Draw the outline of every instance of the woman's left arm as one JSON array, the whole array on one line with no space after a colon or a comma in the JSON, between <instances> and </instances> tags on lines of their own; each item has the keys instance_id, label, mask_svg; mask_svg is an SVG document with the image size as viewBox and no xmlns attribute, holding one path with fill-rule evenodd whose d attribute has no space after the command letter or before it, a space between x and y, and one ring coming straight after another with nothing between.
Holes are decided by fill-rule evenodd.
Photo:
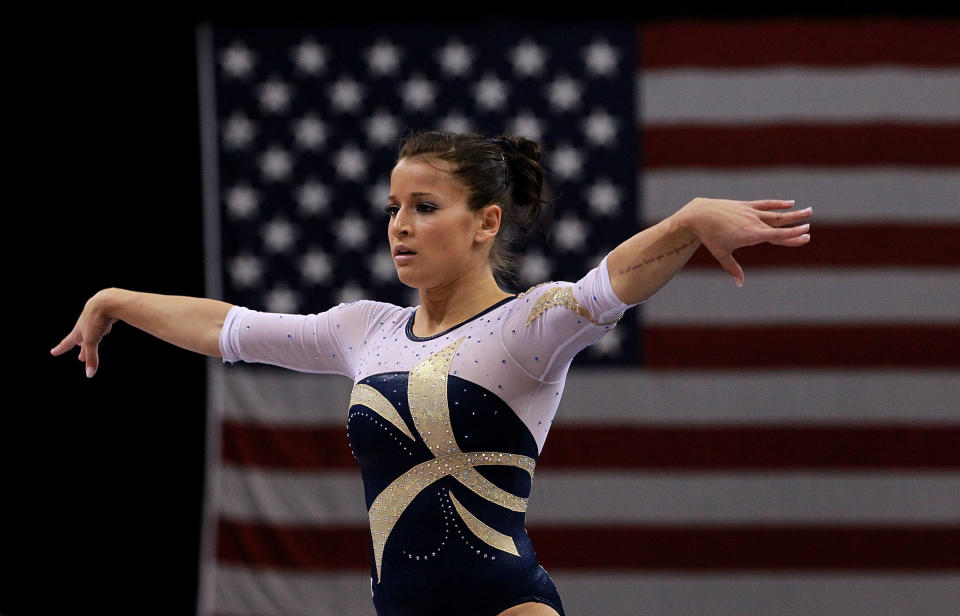
<instances>
[{"instance_id":1,"label":"woman's left arm","mask_svg":"<svg viewBox=\"0 0 960 616\"><path fill-rule=\"evenodd\" d=\"M670 217L624 241L608 255L607 264L613 291L625 304L637 304L649 298L667 283L686 263L700 245L704 245L725 270L734 278L737 285L743 286L744 272L731 253L738 248L763 243L794 247L802 246L810 241L809 224L785 227L802 221L812 215L812 208L789 211L795 202L775 200L748 201L696 198Z\"/></svg>"}]
</instances>

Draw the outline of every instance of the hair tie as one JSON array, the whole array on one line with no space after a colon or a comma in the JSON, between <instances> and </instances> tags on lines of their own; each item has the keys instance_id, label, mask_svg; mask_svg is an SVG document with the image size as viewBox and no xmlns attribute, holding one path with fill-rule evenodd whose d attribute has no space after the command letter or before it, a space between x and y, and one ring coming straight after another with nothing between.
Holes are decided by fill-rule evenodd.
<instances>
[{"instance_id":1,"label":"hair tie","mask_svg":"<svg viewBox=\"0 0 960 616\"><path fill-rule=\"evenodd\" d=\"M510 151L515 154L519 154L519 153L511 142L507 140L503 139L497 139L491 138L487 140L493 143L495 143L499 145L503 148Z\"/></svg>"}]
</instances>

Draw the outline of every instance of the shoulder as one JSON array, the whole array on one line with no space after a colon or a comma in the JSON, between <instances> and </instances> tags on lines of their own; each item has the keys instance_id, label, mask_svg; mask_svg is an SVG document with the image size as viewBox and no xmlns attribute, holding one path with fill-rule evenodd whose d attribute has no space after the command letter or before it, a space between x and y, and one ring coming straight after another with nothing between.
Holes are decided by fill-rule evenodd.
<instances>
[{"instance_id":1,"label":"shoulder","mask_svg":"<svg viewBox=\"0 0 960 616\"><path fill-rule=\"evenodd\" d=\"M529 310L523 310L526 314L525 320L528 325L537 320L550 310L554 308L562 308L561 312L572 313L596 325L607 325L608 323L596 317L591 310L591 304L595 297L587 297L584 293L582 280L576 283L564 281L552 281L538 284L519 294L516 299L524 303L520 305L529 305ZM616 318L611 321L616 323Z\"/></svg>"}]
</instances>

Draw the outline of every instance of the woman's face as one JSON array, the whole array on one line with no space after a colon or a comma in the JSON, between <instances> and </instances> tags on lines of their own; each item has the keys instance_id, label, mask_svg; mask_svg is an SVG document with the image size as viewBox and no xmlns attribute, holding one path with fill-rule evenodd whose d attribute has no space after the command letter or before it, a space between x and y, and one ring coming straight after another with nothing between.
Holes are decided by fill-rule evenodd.
<instances>
[{"instance_id":1,"label":"woman's face","mask_svg":"<svg viewBox=\"0 0 960 616\"><path fill-rule=\"evenodd\" d=\"M446 170L448 166L446 162L404 158L399 161L392 171L391 188L387 209L390 213L388 236L395 265L401 282L413 288L435 288L454 282L465 274L480 268L489 268L488 260L489 248L499 224L500 211L498 206L489 206L473 212L468 208L466 191ZM496 217L496 225L492 232L489 227L492 214Z\"/></svg>"}]
</instances>

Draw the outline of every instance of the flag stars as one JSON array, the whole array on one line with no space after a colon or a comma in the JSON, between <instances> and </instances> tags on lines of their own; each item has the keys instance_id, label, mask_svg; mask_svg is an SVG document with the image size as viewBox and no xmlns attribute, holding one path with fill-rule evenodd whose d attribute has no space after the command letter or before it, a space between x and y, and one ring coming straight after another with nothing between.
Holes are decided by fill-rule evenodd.
<instances>
[{"instance_id":1,"label":"flag stars","mask_svg":"<svg viewBox=\"0 0 960 616\"><path fill-rule=\"evenodd\" d=\"M267 311L279 313L296 313L300 300L299 295L294 291L284 286L271 289L264 295L264 303Z\"/></svg>"},{"instance_id":2,"label":"flag stars","mask_svg":"<svg viewBox=\"0 0 960 616\"><path fill-rule=\"evenodd\" d=\"M223 130L223 138L225 146L229 149L234 150L238 150L245 149L254 140L256 133L256 126L247 116L240 112L236 112L224 123Z\"/></svg>"},{"instance_id":3,"label":"flag stars","mask_svg":"<svg viewBox=\"0 0 960 616\"><path fill-rule=\"evenodd\" d=\"M511 134L522 136L535 141L542 141L544 132L543 122L535 115L528 111L524 111L509 123L507 132Z\"/></svg>"},{"instance_id":4,"label":"flag stars","mask_svg":"<svg viewBox=\"0 0 960 616\"><path fill-rule=\"evenodd\" d=\"M221 51L220 58L222 70L230 77L242 79L250 75L256 60L255 55L242 41L237 41L232 43L229 47Z\"/></svg>"},{"instance_id":5,"label":"flag stars","mask_svg":"<svg viewBox=\"0 0 960 616\"><path fill-rule=\"evenodd\" d=\"M334 156L334 165L340 178L347 180L359 181L365 177L368 165L367 156L364 151L353 145L346 145L337 152Z\"/></svg>"},{"instance_id":6,"label":"flag stars","mask_svg":"<svg viewBox=\"0 0 960 616\"><path fill-rule=\"evenodd\" d=\"M372 211L378 214L385 214L385 209L390 191L389 180L381 178L368 189L367 194L368 201Z\"/></svg>"},{"instance_id":7,"label":"flag stars","mask_svg":"<svg viewBox=\"0 0 960 616\"><path fill-rule=\"evenodd\" d=\"M338 243L346 248L353 249L357 249L362 247L367 244L369 232L366 221L352 214L350 214L337 221L334 225Z\"/></svg>"},{"instance_id":8,"label":"flag stars","mask_svg":"<svg viewBox=\"0 0 960 616\"><path fill-rule=\"evenodd\" d=\"M452 111L440 120L440 125L443 130L459 133L468 133L473 132L473 124L467 117L458 111Z\"/></svg>"},{"instance_id":9,"label":"flag stars","mask_svg":"<svg viewBox=\"0 0 960 616\"><path fill-rule=\"evenodd\" d=\"M375 75L382 76L392 75L397 72L403 53L401 48L386 40L380 40L366 50L365 56L370 72Z\"/></svg>"},{"instance_id":10,"label":"flag stars","mask_svg":"<svg viewBox=\"0 0 960 616\"><path fill-rule=\"evenodd\" d=\"M508 95L508 84L500 79L495 75L491 73L485 75L474 87L474 94L477 106L486 111L497 111L501 109L505 106Z\"/></svg>"},{"instance_id":11,"label":"flag stars","mask_svg":"<svg viewBox=\"0 0 960 616\"><path fill-rule=\"evenodd\" d=\"M257 191L247 184L238 184L227 190L226 197L227 210L232 217L239 219L249 219L255 215L259 205L259 196Z\"/></svg>"},{"instance_id":12,"label":"flag stars","mask_svg":"<svg viewBox=\"0 0 960 616\"><path fill-rule=\"evenodd\" d=\"M301 275L305 281L315 284L321 284L329 281L332 273L333 265L332 259L323 251L317 248L313 248L300 259L299 263Z\"/></svg>"},{"instance_id":13,"label":"flag stars","mask_svg":"<svg viewBox=\"0 0 960 616\"><path fill-rule=\"evenodd\" d=\"M433 107L437 95L436 90L436 86L431 82L421 75L416 75L401 85L401 97L406 107L411 110L421 112L425 111Z\"/></svg>"},{"instance_id":14,"label":"flag stars","mask_svg":"<svg viewBox=\"0 0 960 616\"><path fill-rule=\"evenodd\" d=\"M309 75L314 76L318 75L325 71L330 54L328 49L318 44L313 38L303 39L293 50L292 56L297 69Z\"/></svg>"},{"instance_id":15,"label":"flag stars","mask_svg":"<svg viewBox=\"0 0 960 616\"><path fill-rule=\"evenodd\" d=\"M382 250L376 252L370 259L368 263L368 268L374 279L381 283L387 282L396 278L396 270L391 253Z\"/></svg>"},{"instance_id":16,"label":"flag stars","mask_svg":"<svg viewBox=\"0 0 960 616\"><path fill-rule=\"evenodd\" d=\"M563 144L555 149L551 158L551 165L556 175L563 180L573 180L581 175L584 162L583 157L579 150L567 144Z\"/></svg>"},{"instance_id":17,"label":"flag stars","mask_svg":"<svg viewBox=\"0 0 960 616\"><path fill-rule=\"evenodd\" d=\"M315 216L325 212L328 210L331 197L329 188L317 180L310 179L296 189L295 196L298 206L299 211L308 216Z\"/></svg>"},{"instance_id":18,"label":"flag stars","mask_svg":"<svg viewBox=\"0 0 960 616\"><path fill-rule=\"evenodd\" d=\"M607 147L615 145L618 126L618 121L604 110L594 110L583 122L582 127L588 142L596 146Z\"/></svg>"},{"instance_id":19,"label":"flag stars","mask_svg":"<svg viewBox=\"0 0 960 616\"><path fill-rule=\"evenodd\" d=\"M331 104L335 111L346 113L359 112L365 92L361 84L349 76L343 76L331 85L328 91Z\"/></svg>"},{"instance_id":20,"label":"flag stars","mask_svg":"<svg viewBox=\"0 0 960 616\"><path fill-rule=\"evenodd\" d=\"M315 150L323 147L326 143L328 136L327 126L316 116L309 114L296 121L293 126L293 130L297 144L301 147L308 150Z\"/></svg>"},{"instance_id":21,"label":"flag stars","mask_svg":"<svg viewBox=\"0 0 960 616\"><path fill-rule=\"evenodd\" d=\"M273 181L282 181L288 178L292 170L293 162L292 158L288 152L278 146L272 146L260 156L259 165L262 173L266 179Z\"/></svg>"},{"instance_id":22,"label":"flag stars","mask_svg":"<svg viewBox=\"0 0 960 616\"><path fill-rule=\"evenodd\" d=\"M595 76L602 77L612 77L616 72L619 59L619 51L604 40L597 40L583 50L583 58L588 72Z\"/></svg>"},{"instance_id":23,"label":"flag stars","mask_svg":"<svg viewBox=\"0 0 960 616\"><path fill-rule=\"evenodd\" d=\"M262 278L264 269L261 259L252 255L247 253L236 256L229 260L227 267L231 280L234 286L240 288L251 288L257 286Z\"/></svg>"},{"instance_id":24,"label":"flag stars","mask_svg":"<svg viewBox=\"0 0 960 616\"><path fill-rule=\"evenodd\" d=\"M525 254L522 259L520 267L520 275L523 280L529 283L536 283L549 279L551 272L551 263L543 254L538 251L532 251Z\"/></svg>"},{"instance_id":25,"label":"flag stars","mask_svg":"<svg viewBox=\"0 0 960 616\"><path fill-rule=\"evenodd\" d=\"M570 111L579 107L583 89L578 81L566 75L558 75L546 88L546 95L552 106L556 110L561 112Z\"/></svg>"},{"instance_id":26,"label":"flag stars","mask_svg":"<svg viewBox=\"0 0 960 616\"><path fill-rule=\"evenodd\" d=\"M280 113L284 111L288 108L292 95L290 86L286 83L278 79L271 79L261 84L257 89L257 94L260 105L265 111L272 113Z\"/></svg>"},{"instance_id":27,"label":"flag stars","mask_svg":"<svg viewBox=\"0 0 960 616\"><path fill-rule=\"evenodd\" d=\"M525 40L511 50L509 54L509 59L513 66L515 74L525 77L536 77L542 75L545 69L546 59L546 50L532 41Z\"/></svg>"},{"instance_id":28,"label":"flag stars","mask_svg":"<svg viewBox=\"0 0 960 616\"><path fill-rule=\"evenodd\" d=\"M569 252L581 249L584 245L588 230L585 224L573 216L569 216L556 223L554 230L554 236L557 244L561 249Z\"/></svg>"},{"instance_id":29,"label":"flag stars","mask_svg":"<svg viewBox=\"0 0 960 616\"><path fill-rule=\"evenodd\" d=\"M601 178L585 189L585 197L591 211L600 216L612 216L617 215L620 211L620 205L622 197L622 191L611 181L607 178Z\"/></svg>"},{"instance_id":30,"label":"flag stars","mask_svg":"<svg viewBox=\"0 0 960 616\"><path fill-rule=\"evenodd\" d=\"M365 124L368 140L373 144L380 147L393 146L397 139L400 129L399 124L396 118L386 111L382 110L378 110L375 114L367 119Z\"/></svg>"},{"instance_id":31,"label":"flag stars","mask_svg":"<svg viewBox=\"0 0 960 616\"><path fill-rule=\"evenodd\" d=\"M465 75L470 71L475 55L471 48L465 45L458 40L451 40L437 52L437 59L443 72L448 76L454 76L461 77Z\"/></svg>"},{"instance_id":32,"label":"flag stars","mask_svg":"<svg viewBox=\"0 0 960 616\"><path fill-rule=\"evenodd\" d=\"M355 283L351 281L346 284L338 291L336 301L340 303L349 303L357 301L365 297L367 293L364 289ZM363 344L367 344L365 340Z\"/></svg>"},{"instance_id":33,"label":"flag stars","mask_svg":"<svg viewBox=\"0 0 960 616\"><path fill-rule=\"evenodd\" d=\"M275 218L263 226L263 237L265 246L271 251L277 253L281 253L288 252L295 242L296 234L294 227L289 221L281 218Z\"/></svg>"}]
</instances>

